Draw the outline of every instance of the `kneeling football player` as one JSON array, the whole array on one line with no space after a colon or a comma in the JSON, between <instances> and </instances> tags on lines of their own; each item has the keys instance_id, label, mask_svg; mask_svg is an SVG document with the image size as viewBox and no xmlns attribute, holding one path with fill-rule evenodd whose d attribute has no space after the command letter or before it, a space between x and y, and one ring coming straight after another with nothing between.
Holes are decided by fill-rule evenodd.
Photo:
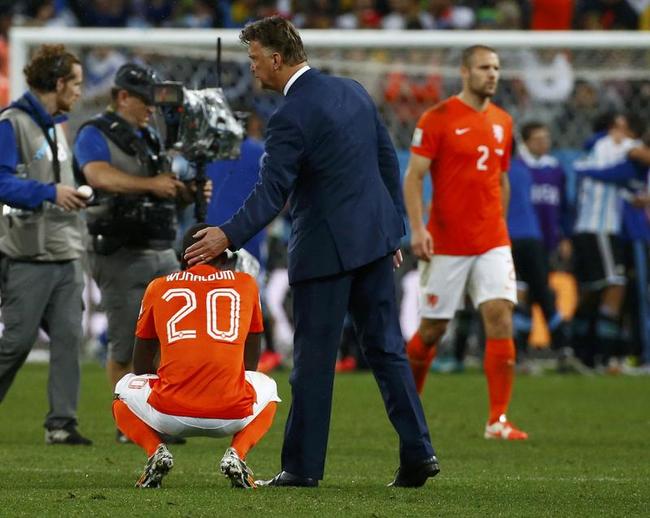
<instances>
[{"instance_id":1,"label":"kneeling football player","mask_svg":"<svg viewBox=\"0 0 650 518\"><path fill-rule=\"evenodd\" d=\"M161 487L161 480L173 466L173 457L159 434L187 436L234 437L220 462L221 472L230 480L233 487L256 488L252 473L245 461L247 453L270 430L279 400L276 384L270 377L256 371L263 328L258 289L255 279L249 274L235 270L232 259L224 254L216 258L204 258L202 263L189 267L184 263L183 270L152 280L145 293L137 325L133 359L134 373L127 374L116 384L113 414L118 428L135 443L142 447L149 457L136 486L144 488ZM184 238L184 249L196 242L192 235L208 225L200 224L189 229ZM155 369L155 359L159 355L159 367Z\"/></svg>"}]
</instances>

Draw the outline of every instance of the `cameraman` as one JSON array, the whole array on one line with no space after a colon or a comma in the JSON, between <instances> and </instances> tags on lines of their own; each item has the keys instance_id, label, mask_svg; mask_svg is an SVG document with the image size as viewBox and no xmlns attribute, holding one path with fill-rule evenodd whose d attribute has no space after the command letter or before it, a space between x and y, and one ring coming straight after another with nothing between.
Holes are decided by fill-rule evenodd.
<instances>
[{"instance_id":1,"label":"cameraman","mask_svg":"<svg viewBox=\"0 0 650 518\"><path fill-rule=\"evenodd\" d=\"M66 119L63 114L71 109L81 94L82 68L78 59L61 45L45 45L39 48L24 71L30 90L0 113L0 202L17 209L6 207L0 220L0 282L2 294L2 317L5 328L0 343L0 401L4 398L17 372L24 362L37 337L39 326L43 326L50 338L50 360L48 394L50 408L45 421L47 444L88 445L92 442L78 433L76 415L80 383L79 355L82 336L82 301L83 279L81 264L83 224L78 211L86 206L85 198L75 190L72 157L62 125Z\"/></svg>"},{"instance_id":2,"label":"cameraman","mask_svg":"<svg viewBox=\"0 0 650 518\"><path fill-rule=\"evenodd\" d=\"M173 245L177 230L177 202L189 202L194 199L191 187L178 181L161 158L163 151L159 137L149 123L154 110L153 87L158 81L153 71L135 64L125 64L118 70L111 93L112 102L108 109L82 126L75 143L75 158L88 183L97 191L96 204L88 209L88 228L91 238L89 257L93 276L99 286L108 319L108 345L107 375L112 386L131 370L133 338L141 301L146 287L152 279L180 269ZM125 442L124 437L117 431L117 441Z\"/></svg>"}]
</instances>

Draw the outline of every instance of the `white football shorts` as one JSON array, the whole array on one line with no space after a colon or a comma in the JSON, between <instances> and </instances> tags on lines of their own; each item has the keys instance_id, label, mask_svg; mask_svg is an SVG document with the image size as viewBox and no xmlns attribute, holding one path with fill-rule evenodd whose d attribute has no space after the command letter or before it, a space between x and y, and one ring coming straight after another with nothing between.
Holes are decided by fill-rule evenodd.
<instances>
[{"instance_id":1,"label":"white football shorts","mask_svg":"<svg viewBox=\"0 0 650 518\"><path fill-rule=\"evenodd\" d=\"M257 395L256 401L253 406L253 414L241 419L214 419L177 416L161 413L150 405L147 400L152 391L148 380L158 376L151 374L143 375L127 374L116 383L115 392L120 400L124 401L133 413L158 432L188 437L194 436L224 437L233 435L245 427L272 401L280 402L277 392L277 386L275 381L265 374L254 371L245 371L246 381L252 385Z\"/></svg>"},{"instance_id":2,"label":"white football shorts","mask_svg":"<svg viewBox=\"0 0 650 518\"><path fill-rule=\"evenodd\" d=\"M462 307L465 294L469 295L474 306L478 308L482 303L490 300L505 299L517 304L516 279L511 249L508 245L491 249L480 255L466 256L434 255L429 262L420 261L418 267L420 271L420 289L419 306L421 318L432 319L451 320L458 309Z\"/></svg>"}]
</instances>

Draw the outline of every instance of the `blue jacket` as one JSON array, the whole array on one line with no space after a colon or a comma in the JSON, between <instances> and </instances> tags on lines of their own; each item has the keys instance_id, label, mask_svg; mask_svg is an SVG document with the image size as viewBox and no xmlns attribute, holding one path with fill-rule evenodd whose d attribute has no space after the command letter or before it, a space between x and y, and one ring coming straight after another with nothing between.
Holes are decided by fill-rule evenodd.
<instances>
[{"instance_id":1,"label":"blue jacket","mask_svg":"<svg viewBox=\"0 0 650 518\"><path fill-rule=\"evenodd\" d=\"M252 191L259 180L260 166L260 161L264 151L263 144L259 141L247 136L242 143L240 157L236 160L222 160L210 163L207 167L207 174L213 183L213 189L212 196L207 208L206 224L214 225L220 225L229 219L243 204ZM266 235L265 228L242 246L262 263L263 261L261 248Z\"/></svg>"},{"instance_id":2,"label":"blue jacket","mask_svg":"<svg viewBox=\"0 0 650 518\"><path fill-rule=\"evenodd\" d=\"M542 240L542 233L532 199L532 193L533 181L531 172L522 158L516 157L511 163L509 174L510 188L510 198L507 221L509 234L512 240L525 239L531 239Z\"/></svg>"},{"instance_id":3,"label":"blue jacket","mask_svg":"<svg viewBox=\"0 0 650 518\"><path fill-rule=\"evenodd\" d=\"M16 177L16 168L19 163L19 152L13 127L11 121L3 119L0 123L0 202L15 207L26 209L36 209L45 201L54 202L56 197L56 188L53 183L47 184L29 179ZM14 107L18 102L26 110L35 121L40 122L51 132L56 124L66 120L65 116L52 117L45 109L36 97L31 92L27 92L16 102L12 103L9 107Z\"/></svg>"},{"instance_id":4,"label":"blue jacket","mask_svg":"<svg viewBox=\"0 0 650 518\"><path fill-rule=\"evenodd\" d=\"M353 80L329 76L312 69L298 78L289 90L284 102L274 113L268 123L260 181L241 209L221 227L235 248L239 247L263 228L279 213L288 200L292 228L289 244L289 279L291 283L337 274L365 265L398 249L404 232L404 205L401 190L398 160L388 133L371 98L362 86Z\"/></svg>"}]
</instances>

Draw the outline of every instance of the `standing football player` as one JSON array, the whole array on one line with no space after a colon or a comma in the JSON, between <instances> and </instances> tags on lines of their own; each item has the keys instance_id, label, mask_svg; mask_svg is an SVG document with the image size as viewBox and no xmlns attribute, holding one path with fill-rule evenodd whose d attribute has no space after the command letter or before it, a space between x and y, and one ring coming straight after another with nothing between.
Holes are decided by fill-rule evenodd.
<instances>
[{"instance_id":1,"label":"standing football player","mask_svg":"<svg viewBox=\"0 0 650 518\"><path fill-rule=\"evenodd\" d=\"M512 325L512 313L516 298L515 274L505 216L509 201L508 172L512 140L512 118L491 102L498 84L500 64L496 50L477 44L463 51L461 69L462 91L425 112L421 117L414 132L404 186L405 199L411 230L411 243L414 253L421 261L420 327L406 346L418 390L421 394L427 372L434 357L437 343L467 293L480 312L486 333L484 367L489 393L489 414L484 434L485 438L510 440L527 439L527 434L514 426L506 417L513 386L515 355ZM433 184L433 200L428 225L424 224L422 193L424 178L429 171Z\"/></svg>"}]
</instances>

